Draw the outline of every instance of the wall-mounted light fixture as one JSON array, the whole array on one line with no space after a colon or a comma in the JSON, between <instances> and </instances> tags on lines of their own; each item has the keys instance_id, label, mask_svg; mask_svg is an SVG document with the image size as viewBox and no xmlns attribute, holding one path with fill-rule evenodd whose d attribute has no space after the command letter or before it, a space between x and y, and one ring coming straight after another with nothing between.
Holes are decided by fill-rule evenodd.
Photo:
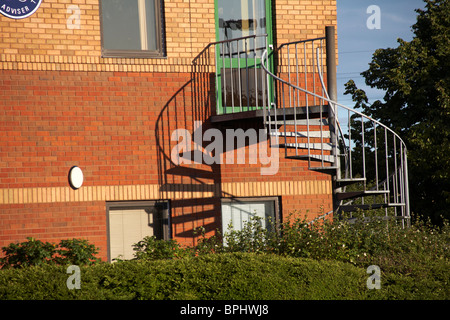
<instances>
[{"instance_id":1,"label":"wall-mounted light fixture","mask_svg":"<svg viewBox=\"0 0 450 320\"><path fill-rule=\"evenodd\" d=\"M70 169L68 179L69 177L69 182L70 186L74 189L78 189L82 186L84 179L83 173L81 169L79 168L80 167L74 166Z\"/></svg>"}]
</instances>

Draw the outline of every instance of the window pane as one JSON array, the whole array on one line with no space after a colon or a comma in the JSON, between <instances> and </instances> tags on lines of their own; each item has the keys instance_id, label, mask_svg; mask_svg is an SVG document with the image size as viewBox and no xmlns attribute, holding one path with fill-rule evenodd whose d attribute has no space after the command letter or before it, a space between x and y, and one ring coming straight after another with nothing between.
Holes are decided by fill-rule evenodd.
<instances>
[{"instance_id":1,"label":"window pane","mask_svg":"<svg viewBox=\"0 0 450 320\"><path fill-rule=\"evenodd\" d=\"M222 230L226 233L231 222L234 230L241 230L245 226L245 222L250 220L254 217L260 217L261 226L264 228L270 229L271 223L274 223L275 213L274 201L235 201L222 203Z\"/></svg>"},{"instance_id":2,"label":"window pane","mask_svg":"<svg viewBox=\"0 0 450 320\"><path fill-rule=\"evenodd\" d=\"M129 209L127 210L118 210L110 211L110 255L112 259L120 257L127 260L134 258L133 244L137 243L147 236L154 236L153 223L153 215L148 213L145 209Z\"/></svg>"},{"instance_id":3,"label":"window pane","mask_svg":"<svg viewBox=\"0 0 450 320\"><path fill-rule=\"evenodd\" d=\"M145 1L146 13L147 36L148 46L148 50L157 50L158 48L158 44L157 37L158 39L157 30L158 30L157 25L157 21L156 19L157 15L155 7L155 1L151 0L151 1Z\"/></svg>"},{"instance_id":4,"label":"window pane","mask_svg":"<svg viewBox=\"0 0 450 320\"><path fill-rule=\"evenodd\" d=\"M235 39L253 35L266 35L266 19L265 0L218 0L219 35L219 41ZM254 40L250 40L238 44L235 42L229 45L231 47L220 48L220 50L225 50L225 54L229 56L230 50L233 54L233 58L239 44L240 58L250 58L254 57L256 44L256 51L257 57L260 57L265 47L265 37L259 37ZM245 55L244 51L248 52Z\"/></svg>"},{"instance_id":5,"label":"window pane","mask_svg":"<svg viewBox=\"0 0 450 320\"><path fill-rule=\"evenodd\" d=\"M266 34L266 25L265 0L218 0L219 30L219 40L225 40L238 38L251 35L262 35Z\"/></svg>"},{"instance_id":6,"label":"window pane","mask_svg":"<svg viewBox=\"0 0 450 320\"><path fill-rule=\"evenodd\" d=\"M133 208L133 204L127 204L123 207L119 205L117 207L112 206L108 209L109 225L109 255L110 261L119 257L126 260L134 258L133 244L134 245L148 236L153 236L157 239L170 239L169 222L169 217L168 206L166 202L154 203L156 204L142 205Z\"/></svg>"},{"instance_id":7,"label":"window pane","mask_svg":"<svg viewBox=\"0 0 450 320\"><path fill-rule=\"evenodd\" d=\"M105 49L116 50L141 50L138 4L138 0L105 0L101 2L102 14L103 45Z\"/></svg>"}]
</instances>

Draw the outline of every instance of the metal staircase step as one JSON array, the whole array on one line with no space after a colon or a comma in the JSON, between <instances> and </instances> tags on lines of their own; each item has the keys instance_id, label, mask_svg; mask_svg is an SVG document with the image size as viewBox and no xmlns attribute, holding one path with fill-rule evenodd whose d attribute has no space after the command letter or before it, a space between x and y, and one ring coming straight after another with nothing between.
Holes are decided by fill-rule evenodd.
<instances>
[{"instance_id":1,"label":"metal staircase step","mask_svg":"<svg viewBox=\"0 0 450 320\"><path fill-rule=\"evenodd\" d=\"M331 166L320 166L316 167L309 167L309 170L325 173L330 174L335 174L335 173L338 168L339 167Z\"/></svg>"},{"instance_id":2,"label":"metal staircase step","mask_svg":"<svg viewBox=\"0 0 450 320\"><path fill-rule=\"evenodd\" d=\"M334 163L335 161L335 157L330 155L323 155L325 156L319 155L294 155L292 156L288 156L285 158L291 159L295 159L306 160L310 159L312 160L323 161L329 163Z\"/></svg>"},{"instance_id":3,"label":"metal staircase step","mask_svg":"<svg viewBox=\"0 0 450 320\"><path fill-rule=\"evenodd\" d=\"M336 193L337 199L338 201L352 199L369 196L383 195L387 195L391 192L387 190L371 191L367 191L361 190L363 191L344 192L340 192Z\"/></svg>"},{"instance_id":4,"label":"metal staircase step","mask_svg":"<svg viewBox=\"0 0 450 320\"><path fill-rule=\"evenodd\" d=\"M339 187L344 187L352 184L364 182L366 181L366 178L342 178L336 180L336 187L341 188Z\"/></svg>"},{"instance_id":5,"label":"metal staircase step","mask_svg":"<svg viewBox=\"0 0 450 320\"><path fill-rule=\"evenodd\" d=\"M272 131L271 130L270 135L275 136L286 137L290 137L307 138L308 136L308 132L306 131L292 132L276 131ZM330 131L328 130L320 131L316 131L310 130L309 135L310 138L320 138L329 139L330 137Z\"/></svg>"},{"instance_id":6,"label":"metal staircase step","mask_svg":"<svg viewBox=\"0 0 450 320\"><path fill-rule=\"evenodd\" d=\"M281 126L285 124L288 125L292 125L305 126L309 123L310 126L318 126L322 125L327 126L328 124L328 120L326 119L308 119L310 120L304 119L299 119L297 120L285 120L287 121L279 120L275 121L275 120L268 121L267 119L264 123L268 124Z\"/></svg>"},{"instance_id":7,"label":"metal staircase step","mask_svg":"<svg viewBox=\"0 0 450 320\"><path fill-rule=\"evenodd\" d=\"M269 112L268 117L269 115L272 119L275 118L275 114L278 119L281 120L285 118L288 119L292 119L295 117L298 119L307 117L307 111L309 111L309 118L316 118L321 115L326 117L328 115L329 107L328 105L320 105L322 106L316 105L318 106L309 106L308 109L304 106L291 107L283 108L284 107L278 108L272 108L268 110Z\"/></svg>"},{"instance_id":8,"label":"metal staircase step","mask_svg":"<svg viewBox=\"0 0 450 320\"><path fill-rule=\"evenodd\" d=\"M320 144L322 143L310 143L309 146L310 149L314 150L318 150L331 151L333 147L332 144L326 143ZM308 149L308 143L287 143L285 144L281 144L278 146L282 147L293 148Z\"/></svg>"},{"instance_id":9,"label":"metal staircase step","mask_svg":"<svg viewBox=\"0 0 450 320\"><path fill-rule=\"evenodd\" d=\"M372 221L383 221L395 219L402 220L408 220L409 218L410 217L400 216L388 216L384 215L386 216L362 217L356 217L346 218L346 221L350 224L354 224L358 222L359 221L365 223L369 223Z\"/></svg>"},{"instance_id":10,"label":"metal staircase step","mask_svg":"<svg viewBox=\"0 0 450 320\"><path fill-rule=\"evenodd\" d=\"M394 207L401 207L406 205L403 203L383 203L381 204L359 204L347 205L343 205L339 207L339 211L344 212L350 212L355 211L358 209L365 210L376 209Z\"/></svg>"}]
</instances>

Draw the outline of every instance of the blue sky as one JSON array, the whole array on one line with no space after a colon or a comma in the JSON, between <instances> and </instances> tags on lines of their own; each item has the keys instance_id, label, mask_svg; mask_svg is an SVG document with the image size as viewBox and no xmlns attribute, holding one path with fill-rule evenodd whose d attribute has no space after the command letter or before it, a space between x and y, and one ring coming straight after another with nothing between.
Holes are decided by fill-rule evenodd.
<instances>
[{"instance_id":1,"label":"blue sky","mask_svg":"<svg viewBox=\"0 0 450 320\"><path fill-rule=\"evenodd\" d=\"M351 107L355 106L350 97L343 95L344 89L344 85L349 79L353 79L358 87L365 90L370 102L380 99L384 96L383 92L366 86L364 80L360 73L368 69L368 65L375 50L379 48L398 47L397 39L401 38L406 41L410 41L413 35L411 27L416 21L417 12L413 11L417 8L424 8L425 4L422 0L337 0L339 63L337 70L338 102ZM367 26L367 21L372 14L367 12L368 6L375 5L380 8L380 29L369 29Z\"/></svg>"}]
</instances>

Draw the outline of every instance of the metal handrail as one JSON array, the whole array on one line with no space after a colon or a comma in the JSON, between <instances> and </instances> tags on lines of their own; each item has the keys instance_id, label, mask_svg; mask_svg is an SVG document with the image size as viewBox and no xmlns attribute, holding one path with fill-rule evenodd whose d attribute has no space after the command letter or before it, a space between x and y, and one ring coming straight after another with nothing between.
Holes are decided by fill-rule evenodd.
<instances>
[{"instance_id":1,"label":"metal handrail","mask_svg":"<svg viewBox=\"0 0 450 320\"><path fill-rule=\"evenodd\" d=\"M279 81L287 85L292 87L305 93L326 101L332 104L336 105L356 114L361 116L385 128L392 133L406 146L404 142L397 133L391 129L380 122L376 120L371 117L366 115L351 108L341 104L335 101L333 101L328 98L319 95L315 93L302 88L288 82L278 77L271 72L262 64L262 68L272 77L278 81ZM265 51L262 56L267 55L267 52Z\"/></svg>"},{"instance_id":2,"label":"metal handrail","mask_svg":"<svg viewBox=\"0 0 450 320\"><path fill-rule=\"evenodd\" d=\"M307 137L308 141L307 147L309 156L311 156L309 108L308 96L318 99L321 107L323 102L328 102L330 109L334 116L335 148L339 148L339 143L343 143L344 149L346 177L353 179L352 169L352 151L351 122L354 116L359 117L361 122L361 132L362 144L357 147L362 149L362 172L366 178L366 161L365 126L368 122L372 124L374 129L375 149L375 165L376 187L383 185L385 190L392 192L395 204L405 203L402 209L402 216L410 217L407 155L407 148L405 143L397 133L379 121L356 110L331 99L325 86L322 67L323 60L320 56L319 48L323 48L323 41L326 37L291 42L280 45L272 54L280 53L280 58L284 59L281 50L287 46L287 62L289 82L271 72L269 66L267 35L253 35L227 40L213 42L208 44L192 61L193 66L202 66L202 56L208 62L208 66L215 60L216 78L216 95L220 89L220 77L225 77L221 80L226 82L225 74L226 70L236 68L230 64L226 66L225 59L234 59L235 54L239 55L236 62L240 70L241 63L248 67L249 61L253 60L256 66L256 59L260 59L261 67L265 74L256 76L256 67L255 71L255 80L262 78L263 91L262 106L265 120L271 128L271 116L275 116L274 121L277 125L277 109L282 111L286 121L286 105L283 104L282 109L274 107L270 97L266 93L265 88L270 88L271 78L289 87L289 106L301 106L299 92L305 93L306 111ZM376 145L377 133L379 129L384 130L384 139L386 179L379 184L379 169L384 168L378 164L378 156L377 152L383 150ZM299 85L300 74L296 47L303 43L305 61L303 65L305 78L305 88ZM233 94L233 79L238 82L240 110L243 112L241 90L242 82L239 71L237 75L230 74L230 86L224 83L224 92ZM339 108L346 110L348 114L348 141L350 145L346 146L346 139L338 118ZM313 91L308 90L307 69L312 66L313 82ZM295 65L291 66L291 58L289 50L290 45L295 45ZM257 48L256 38L266 37L265 48ZM323 153L324 146L322 121L320 127L321 137L322 167L324 166ZM307 55L306 51L311 49L308 43L311 43L312 51L312 63L307 64ZM318 73L322 94L316 91L315 78ZM388 133L393 135L393 147L388 148ZM291 73L293 67L297 69L292 74L294 78L296 74L297 85L291 82ZM214 57L206 52L212 47L216 47ZM282 85L281 99L283 103L286 97ZM252 49L251 41L248 49L247 42L252 39L254 40ZM295 128L296 148L297 153L297 128ZM223 59L221 69L219 70L219 59ZM335 151L334 156L337 163L339 155ZM293 103L291 101L291 90L294 90ZM294 121L295 127L297 114L294 109ZM314 41L320 41L319 47L315 47ZM311 164L311 157L308 157L310 169L312 169ZM256 51L263 51L260 58ZM247 91L247 99L248 105L250 96ZM234 110L234 100L232 100L232 110ZM320 118L322 118L322 108L320 108ZM226 44L229 52L223 49ZM389 168L394 172L389 175ZM366 192L366 185L364 181L364 189ZM240 41L245 41L241 46ZM254 57L249 57L253 52ZM242 58L246 62L241 62ZM276 138L278 142L278 132ZM269 116L266 120L267 113Z\"/></svg>"},{"instance_id":3,"label":"metal handrail","mask_svg":"<svg viewBox=\"0 0 450 320\"><path fill-rule=\"evenodd\" d=\"M218 41L209 43L192 61L193 67L201 67L205 57L209 67L214 58L215 66L215 81L217 101L217 113L238 112L248 110L252 107L265 107L258 102L260 102L257 93L260 89L265 90L266 81L262 79L263 75L257 74L257 68L253 67L259 63L261 53L268 48L267 38L267 34L260 35L252 35L231 39ZM265 45L259 45L258 39L264 38ZM249 89L250 83L256 91L254 95ZM241 68L246 70L244 76L241 76ZM255 99L255 106L251 105L250 99ZM210 54L210 48L214 48L214 53ZM220 101L222 101L222 109L219 109L220 105ZM261 81L262 89L259 85L258 81ZM247 88L246 93L241 90ZM247 82L245 86L243 80ZM228 101L227 102L227 98L232 98ZM261 101L265 102L264 97ZM236 69L239 70L236 74ZM251 82L248 80L252 78Z\"/></svg>"},{"instance_id":4,"label":"metal handrail","mask_svg":"<svg viewBox=\"0 0 450 320\"><path fill-rule=\"evenodd\" d=\"M386 180L381 184L384 184L384 188L386 188L386 181L388 185L391 177L396 176L398 171L400 172L400 176L393 181L395 192L394 199L394 204L404 203L405 207L402 211L403 212L402 216L409 218L410 214L409 201L408 169L407 168L407 148L405 143L397 133L379 121L358 111L330 99L324 84L319 63L317 65L322 87L327 97L325 97L309 90L302 88L279 77L274 74L266 67L265 63L262 63L262 67L267 74L274 79L294 89L327 102L332 105L342 108L350 114L351 113L361 117L362 127L362 135L363 143L362 147L363 151L363 171L365 176L366 172L364 154L365 156L364 129L364 120L368 121L374 124L374 139L376 139L376 126L383 128L385 133L386 167L386 171L388 170L388 161L387 132L390 132L394 137L394 153L395 167L394 174L389 175L388 171ZM262 60L267 62L267 51L265 51L262 56ZM400 167L397 171L397 156L400 157ZM397 139L400 143L400 151L397 155ZM376 163L375 172L378 180L378 164ZM342 130L339 125L340 136L344 139L344 136ZM332 111L334 112L337 119L338 114L337 109ZM294 43L301 43L309 40L304 40L302 41L292 42ZM375 149L375 162L377 162L377 154ZM399 197L402 202L397 202ZM310 154L310 150L308 148L308 154ZM349 124L349 132L350 130L350 122ZM378 181L376 183L378 187Z\"/></svg>"},{"instance_id":5,"label":"metal handrail","mask_svg":"<svg viewBox=\"0 0 450 320\"><path fill-rule=\"evenodd\" d=\"M192 60L192 64L195 65L197 64L196 60L204 54L211 46L238 41L250 39L253 39L259 37L267 37L267 34L263 34L265 35L251 35L238 38L236 38L225 40L218 41L209 43L196 57Z\"/></svg>"}]
</instances>

